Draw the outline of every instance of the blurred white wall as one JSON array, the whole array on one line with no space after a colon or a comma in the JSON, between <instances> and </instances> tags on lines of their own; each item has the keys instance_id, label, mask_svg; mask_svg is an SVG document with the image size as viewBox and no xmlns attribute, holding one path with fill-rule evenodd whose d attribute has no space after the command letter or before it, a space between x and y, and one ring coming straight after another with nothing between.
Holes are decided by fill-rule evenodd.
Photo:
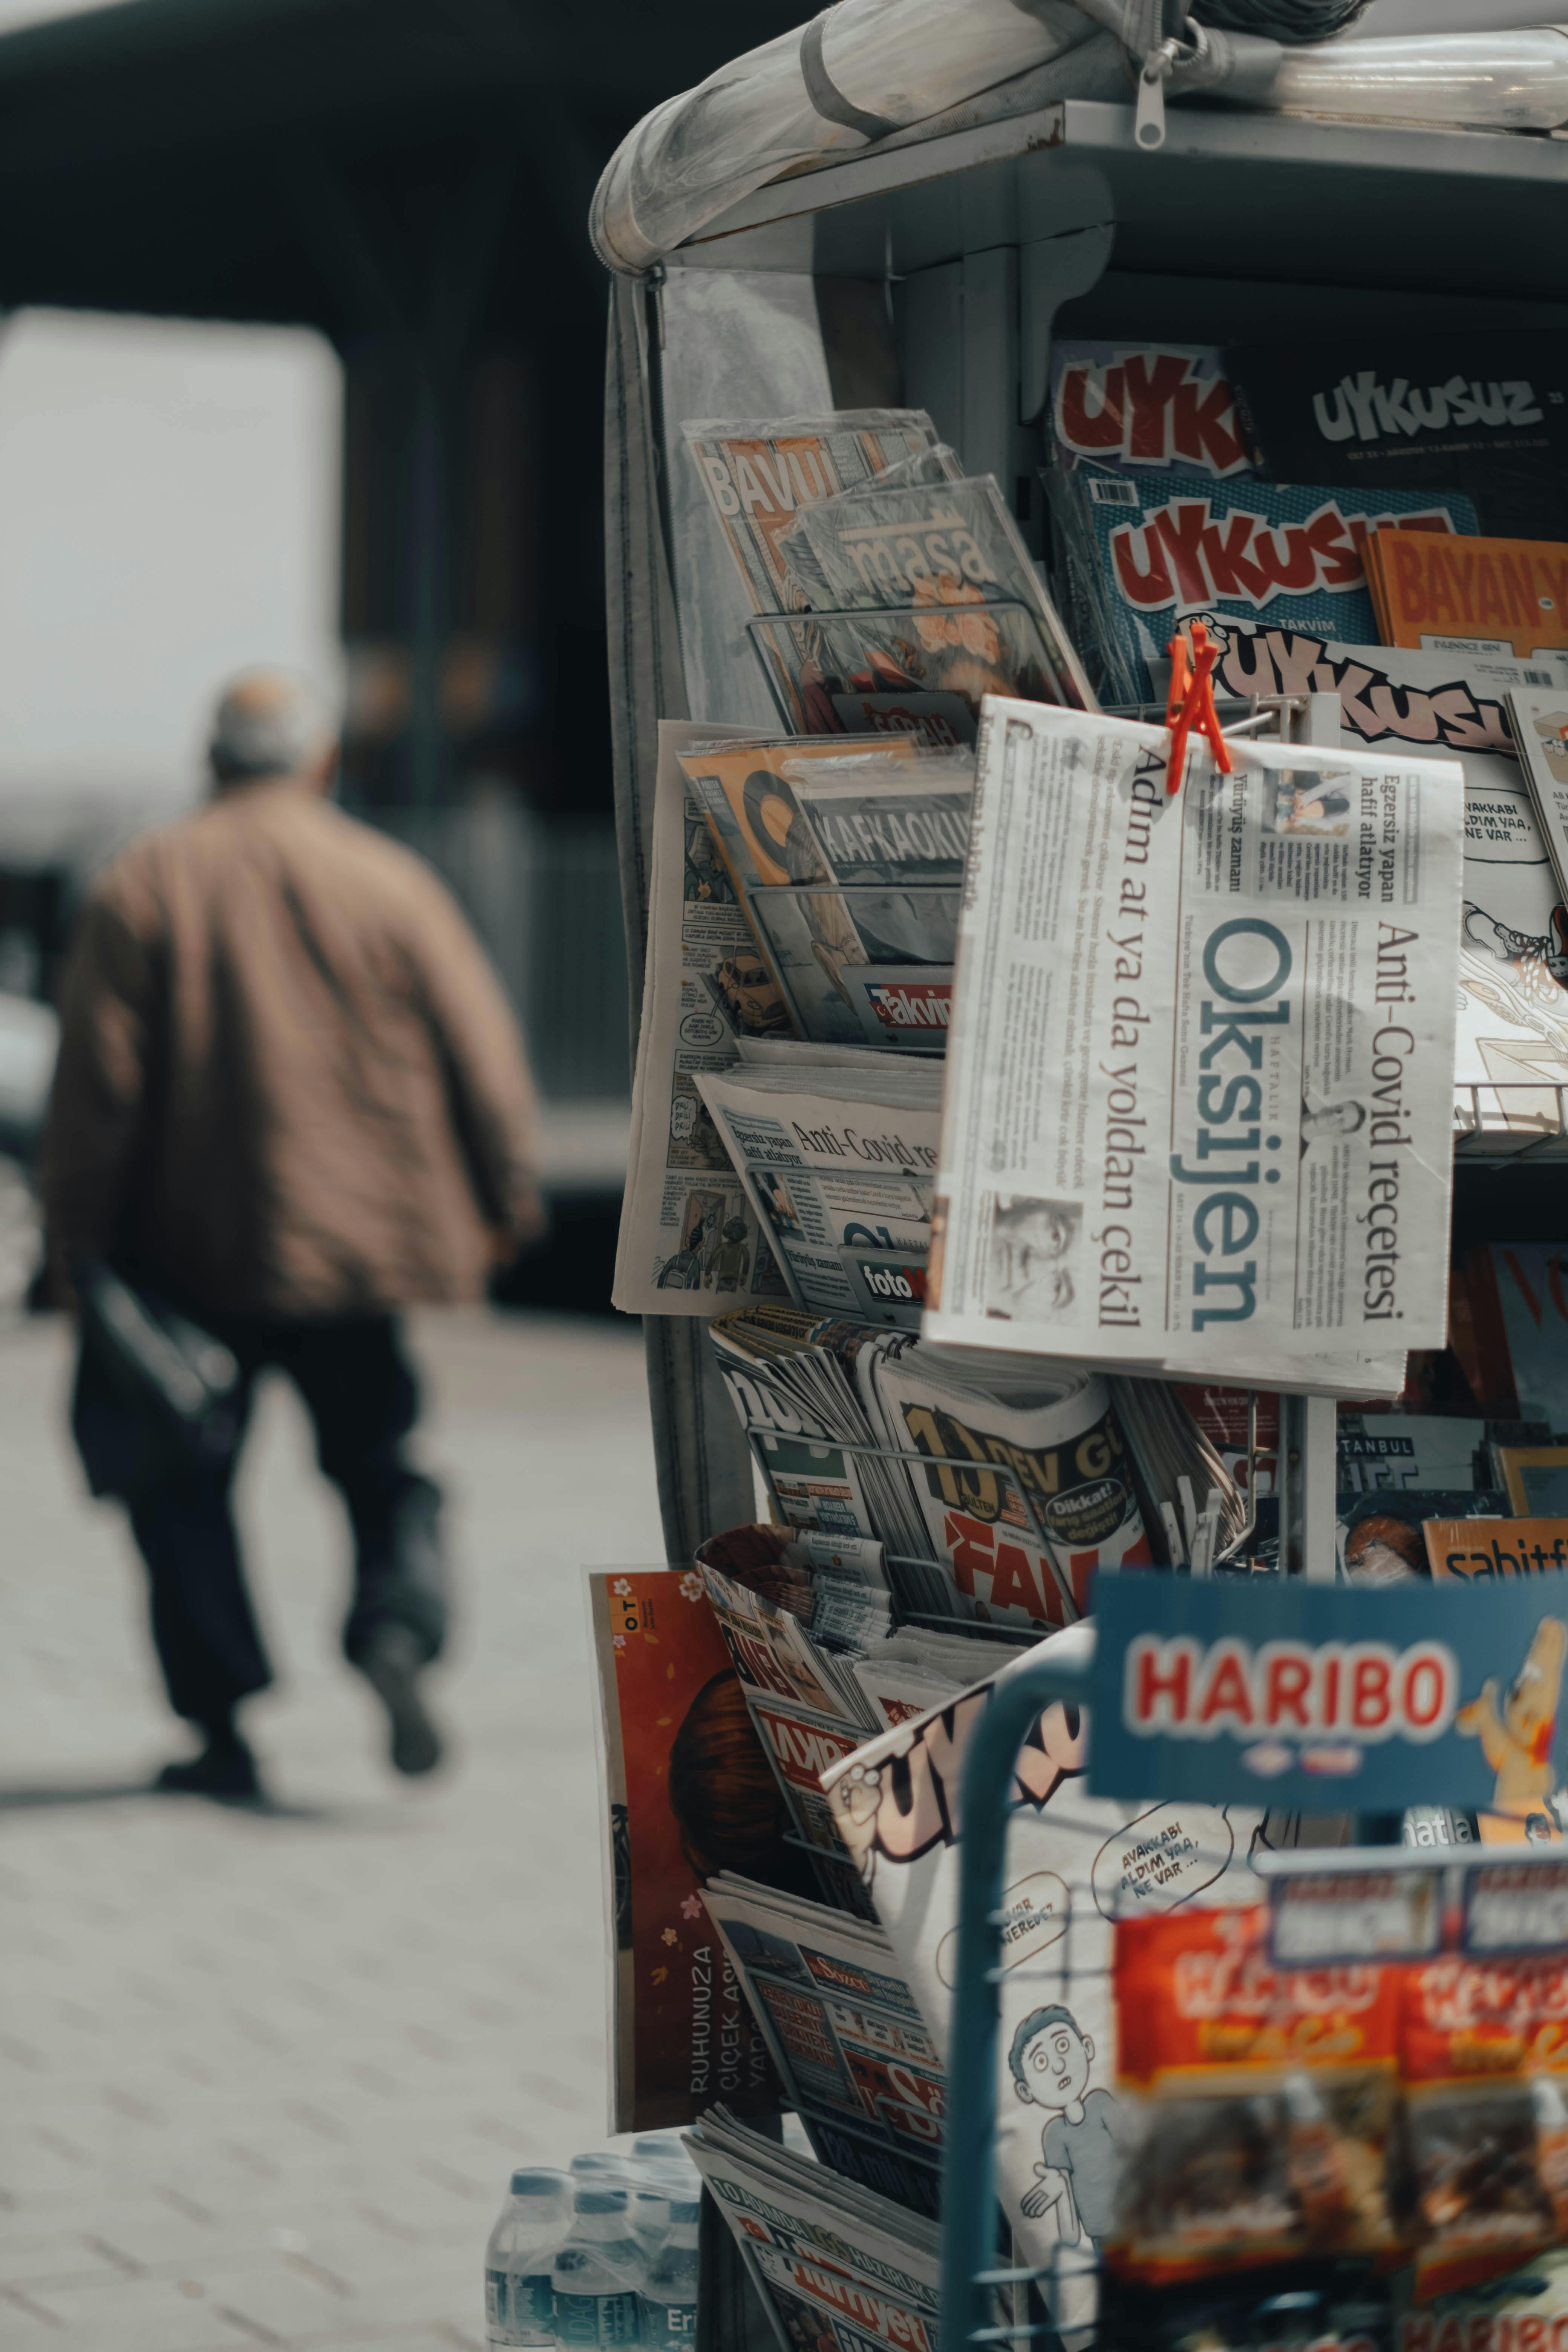
<instances>
[{"instance_id":1,"label":"blurred white wall","mask_svg":"<svg viewBox=\"0 0 1568 2352\"><path fill-rule=\"evenodd\" d=\"M228 672L252 662L281 662L336 679L341 374L331 347L311 332L30 310L15 315L0 334L0 837L53 812L113 800L130 811L192 797L199 788L203 720L216 688Z\"/></svg>"}]
</instances>

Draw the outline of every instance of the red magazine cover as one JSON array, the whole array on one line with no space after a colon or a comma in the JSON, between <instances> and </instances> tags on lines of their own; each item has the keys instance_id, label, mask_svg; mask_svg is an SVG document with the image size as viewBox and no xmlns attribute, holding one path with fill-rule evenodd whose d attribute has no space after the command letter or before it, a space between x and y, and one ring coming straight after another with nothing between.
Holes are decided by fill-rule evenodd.
<instances>
[{"instance_id":1,"label":"red magazine cover","mask_svg":"<svg viewBox=\"0 0 1568 2352\"><path fill-rule=\"evenodd\" d=\"M776 2113L781 2094L766 2050L700 1897L704 1880L725 1867L770 1877L781 1854L782 1798L752 1725L720 1628L696 1571L628 1567L589 1573L589 1600L599 1704L614 1949L612 1979L613 2129L639 2132L686 2124L720 2102L740 2116Z\"/></svg>"}]
</instances>

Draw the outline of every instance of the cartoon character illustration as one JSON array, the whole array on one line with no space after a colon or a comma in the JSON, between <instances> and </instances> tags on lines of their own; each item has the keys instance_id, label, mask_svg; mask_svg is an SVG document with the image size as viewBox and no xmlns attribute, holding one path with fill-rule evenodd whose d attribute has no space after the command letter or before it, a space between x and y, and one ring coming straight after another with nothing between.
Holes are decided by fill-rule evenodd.
<instances>
[{"instance_id":1,"label":"cartoon character illustration","mask_svg":"<svg viewBox=\"0 0 1568 2352\"><path fill-rule=\"evenodd\" d=\"M1542 739L1546 761L1551 772L1558 781L1568 782L1568 711L1554 711L1533 721L1534 730Z\"/></svg>"},{"instance_id":2,"label":"cartoon character illustration","mask_svg":"<svg viewBox=\"0 0 1568 2352\"><path fill-rule=\"evenodd\" d=\"M767 881L779 870L784 881L809 887L830 882L833 877L787 782L765 770L755 770L747 779L742 791L742 814L751 840L759 845L758 867ZM825 976L852 1011L854 1002L842 977L843 966L864 964L868 959L844 900L834 894L804 896L797 903L810 940L810 951Z\"/></svg>"},{"instance_id":3,"label":"cartoon character illustration","mask_svg":"<svg viewBox=\"0 0 1568 2352\"><path fill-rule=\"evenodd\" d=\"M682 1245L665 1261L656 1278L656 1286L696 1290L702 1287L705 1269L717 1244L710 1240L718 1229L721 1213L728 1207L723 1194L689 1194L682 1220Z\"/></svg>"},{"instance_id":4,"label":"cartoon character illustration","mask_svg":"<svg viewBox=\"0 0 1568 2352\"><path fill-rule=\"evenodd\" d=\"M746 1246L747 1226L743 1216L732 1215L724 1222L717 1240L708 1251L703 1286L721 1291L737 1291L744 1289L751 1265L751 1254Z\"/></svg>"},{"instance_id":5,"label":"cartoon character illustration","mask_svg":"<svg viewBox=\"0 0 1568 2352\"><path fill-rule=\"evenodd\" d=\"M1496 1678L1489 1678L1479 1697L1459 1709L1455 1728L1479 1740L1485 1759L1497 1775L1491 1810L1530 1822L1533 1817L1547 1817L1555 1778L1552 1752L1564 1667L1568 1660L1568 1626L1549 1615L1539 1622L1521 1669L1500 1697Z\"/></svg>"},{"instance_id":6,"label":"cartoon character illustration","mask_svg":"<svg viewBox=\"0 0 1568 2352\"><path fill-rule=\"evenodd\" d=\"M1058 2004L1034 2011L1016 2030L1008 2057L1017 2098L1050 2114L1042 2132L1042 2162L1034 2168L1038 2184L1021 2200L1022 2213L1037 2220L1055 2208L1060 2238L1068 2244L1090 2241L1097 2249L1114 2226L1126 2126L1117 2101L1106 2090L1089 2087L1096 2047L1067 2008Z\"/></svg>"},{"instance_id":7,"label":"cartoon character illustration","mask_svg":"<svg viewBox=\"0 0 1568 2352\"><path fill-rule=\"evenodd\" d=\"M755 1036L788 1035L792 1029L789 1013L774 976L759 953L741 950L719 962L709 979L709 986L736 1034Z\"/></svg>"},{"instance_id":8,"label":"cartoon character illustration","mask_svg":"<svg viewBox=\"0 0 1568 2352\"><path fill-rule=\"evenodd\" d=\"M715 850L705 823L687 824L683 895L686 903L735 904L735 894Z\"/></svg>"}]
</instances>

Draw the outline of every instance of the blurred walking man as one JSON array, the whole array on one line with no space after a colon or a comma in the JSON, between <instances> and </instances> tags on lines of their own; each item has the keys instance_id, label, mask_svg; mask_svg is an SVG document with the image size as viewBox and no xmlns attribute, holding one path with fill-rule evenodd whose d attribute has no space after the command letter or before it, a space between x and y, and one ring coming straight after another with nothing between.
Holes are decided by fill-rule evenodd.
<instances>
[{"instance_id":1,"label":"blurred walking man","mask_svg":"<svg viewBox=\"0 0 1568 2352\"><path fill-rule=\"evenodd\" d=\"M237 679L219 702L211 746L214 797L199 813L134 841L90 891L74 944L45 1154L45 1196L55 1262L68 1275L108 1264L144 1299L176 1310L220 1340L239 1364L236 1422L241 1435L256 1373L271 1365L290 1376L313 1419L321 1469L343 1495L353 1533L356 1577L342 1646L387 1707L393 1764L405 1774L430 1769L441 1748L417 1685L447 1631L439 1492L405 1457L419 1403L395 1321L401 1305L480 1297L489 1270L543 1225L534 1173L535 1104L520 1038L489 967L447 892L417 858L328 804L338 750L326 708L300 680L258 672ZM234 1720L237 1705L272 1678L245 1584L228 1498L237 1443L218 1461L165 1460L142 1444L134 1414L84 1350L72 1420L94 1489L122 1495L150 1579L153 1635L173 1708L202 1735L199 1756L164 1768L160 1786L237 1798L258 1792L255 1761Z\"/></svg>"}]
</instances>

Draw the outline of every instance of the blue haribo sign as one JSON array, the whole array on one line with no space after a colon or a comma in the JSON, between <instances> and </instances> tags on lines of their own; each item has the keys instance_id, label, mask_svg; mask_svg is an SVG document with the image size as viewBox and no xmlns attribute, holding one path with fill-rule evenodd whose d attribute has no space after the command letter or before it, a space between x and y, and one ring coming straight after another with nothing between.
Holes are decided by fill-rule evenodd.
<instances>
[{"instance_id":1,"label":"blue haribo sign","mask_svg":"<svg viewBox=\"0 0 1568 2352\"><path fill-rule=\"evenodd\" d=\"M1562 1781L1557 1726L1568 1647L1568 1573L1491 1580L1482 1589L1415 1583L1371 1591L1284 1579L1202 1580L1144 1572L1096 1578L1090 1789L1103 1796L1256 1802L1320 1811L1385 1811L1426 1802L1513 1816L1524 1834L1555 1826L1549 1801Z\"/></svg>"}]
</instances>

